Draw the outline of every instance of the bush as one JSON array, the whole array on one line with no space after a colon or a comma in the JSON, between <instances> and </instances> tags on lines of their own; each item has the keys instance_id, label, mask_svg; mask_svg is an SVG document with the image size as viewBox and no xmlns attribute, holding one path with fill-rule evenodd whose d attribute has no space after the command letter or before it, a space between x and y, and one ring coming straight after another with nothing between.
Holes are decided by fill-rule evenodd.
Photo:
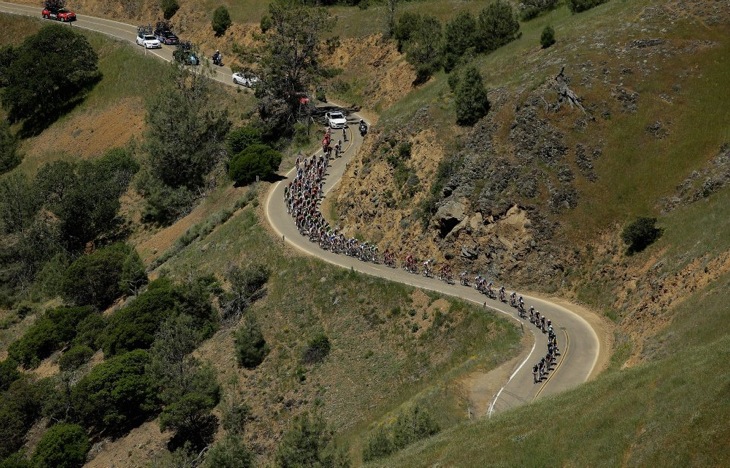
<instances>
[{"instance_id":1,"label":"bush","mask_svg":"<svg viewBox=\"0 0 730 468\"><path fill-rule=\"evenodd\" d=\"M260 28L262 32L262 33L266 33L273 25L273 21L270 15L263 15L260 21Z\"/></svg>"},{"instance_id":2,"label":"bush","mask_svg":"<svg viewBox=\"0 0 730 468\"><path fill-rule=\"evenodd\" d=\"M253 369L262 363L269 352L269 348L262 334L260 327L253 316L249 316L242 327L235 333L235 347L236 355L239 366L249 369Z\"/></svg>"},{"instance_id":3,"label":"bush","mask_svg":"<svg viewBox=\"0 0 730 468\"><path fill-rule=\"evenodd\" d=\"M97 250L90 254L82 256L72 263L66 272L62 281L61 290L62 297L67 301L79 305L91 305L100 310L107 308L119 297L129 291L129 285L135 285L139 287L147 282L147 277L140 259L134 248L122 243L118 243Z\"/></svg>"},{"instance_id":4,"label":"bush","mask_svg":"<svg viewBox=\"0 0 730 468\"><path fill-rule=\"evenodd\" d=\"M544 12L555 8L558 4L558 0L524 0L521 4L520 18L524 21L528 21L538 16Z\"/></svg>"},{"instance_id":5,"label":"bush","mask_svg":"<svg viewBox=\"0 0 730 468\"><path fill-rule=\"evenodd\" d=\"M70 342L75 338L77 325L94 311L88 307L62 307L49 310L29 328L23 336L9 347L8 352L9 356L26 367L36 367L41 361L49 356L63 345Z\"/></svg>"},{"instance_id":6,"label":"bush","mask_svg":"<svg viewBox=\"0 0 730 468\"><path fill-rule=\"evenodd\" d=\"M71 371L77 369L87 362L93 356L94 352L90 347L83 345L76 345L64 353L59 360L59 366L61 371Z\"/></svg>"},{"instance_id":7,"label":"bush","mask_svg":"<svg viewBox=\"0 0 730 468\"><path fill-rule=\"evenodd\" d=\"M180 6L177 0L161 0L161 8L163 12L163 16L166 21L172 18L178 10L179 10Z\"/></svg>"},{"instance_id":8,"label":"bush","mask_svg":"<svg viewBox=\"0 0 730 468\"><path fill-rule=\"evenodd\" d=\"M251 468L255 466L255 459L253 454L238 437L229 436L211 447L206 456L203 466L209 468Z\"/></svg>"},{"instance_id":9,"label":"bush","mask_svg":"<svg viewBox=\"0 0 730 468\"><path fill-rule=\"evenodd\" d=\"M548 48L556 42L554 29L549 25L543 29L541 36L540 42L543 49Z\"/></svg>"},{"instance_id":10,"label":"bush","mask_svg":"<svg viewBox=\"0 0 730 468\"><path fill-rule=\"evenodd\" d=\"M430 16L424 16L420 18L418 29L410 33L409 39L404 46L406 53L406 59L416 70L417 77L415 83L423 83L434 73L441 67L441 51L442 45L441 38L442 36L441 25L437 18Z\"/></svg>"},{"instance_id":11,"label":"bush","mask_svg":"<svg viewBox=\"0 0 730 468\"><path fill-rule=\"evenodd\" d=\"M311 339L303 355L303 362L309 364L318 363L324 360L331 350L331 344L328 337L324 333L320 333Z\"/></svg>"},{"instance_id":12,"label":"bush","mask_svg":"<svg viewBox=\"0 0 730 468\"><path fill-rule=\"evenodd\" d=\"M73 342L74 346L79 345L87 346L93 350L97 350L101 348L102 342L101 337L107 325L106 319L101 314L91 314L77 324L77 334Z\"/></svg>"},{"instance_id":13,"label":"bush","mask_svg":"<svg viewBox=\"0 0 730 468\"><path fill-rule=\"evenodd\" d=\"M490 106L486 89L485 90L481 76L475 67L468 67L461 75L456 86L455 97L456 121L458 125L467 126L472 126L489 112Z\"/></svg>"},{"instance_id":14,"label":"bush","mask_svg":"<svg viewBox=\"0 0 730 468\"><path fill-rule=\"evenodd\" d=\"M154 384L144 370L150 362L150 357L145 351L137 350L110 359L95 367L89 374L82 378L72 390L72 401L78 415L86 427L93 428L98 432L105 431L120 434L137 422L147 417L158 408L157 393Z\"/></svg>"},{"instance_id":15,"label":"bush","mask_svg":"<svg viewBox=\"0 0 730 468\"><path fill-rule=\"evenodd\" d=\"M178 401L167 405L160 415L159 422L161 431L171 430L175 431L173 446L182 446L186 441L197 451L204 447L212 442L217 426L217 418L209 412L216 406L217 400L212 399L208 396L195 392L184 394Z\"/></svg>"},{"instance_id":16,"label":"bush","mask_svg":"<svg viewBox=\"0 0 730 468\"><path fill-rule=\"evenodd\" d=\"M49 429L43 436L38 445L31 461L33 466L42 467L56 467L71 468L83 466L86 460L86 455L91 446L88 436L82 427L74 424L57 424Z\"/></svg>"},{"instance_id":17,"label":"bush","mask_svg":"<svg viewBox=\"0 0 730 468\"><path fill-rule=\"evenodd\" d=\"M394 37L397 42L397 48L399 52L403 51L404 46L420 28L422 20L421 15L415 13L405 12L399 18L394 30Z\"/></svg>"},{"instance_id":18,"label":"bush","mask_svg":"<svg viewBox=\"0 0 730 468\"><path fill-rule=\"evenodd\" d=\"M628 246L627 253L629 255L640 252L657 240L663 233L662 229L656 227L657 218L640 217L628 225L623 231L621 235L623 241Z\"/></svg>"},{"instance_id":19,"label":"bush","mask_svg":"<svg viewBox=\"0 0 730 468\"><path fill-rule=\"evenodd\" d=\"M577 13L585 11L595 7L608 1L609 0L568 0L568 7L572 13Z\"/></svg>"},{"instance_id":20,"label":"bush","mask_svg":"<svg viewBox=\"0 0 730 468\"><path fill-rule=\"evenodd\" d=\"M255 127L250 125L238 128L229 132L229 133L226 139L227 147L229 155L233 156L238 154L245 150L249 147L253 145L262 143L262 134L260 130Z\"/></svg>"},{"instance_id":21,"label":"bush","mask_svg":"<svg viewBox=\"0 0 730 468\"><path fill-rule=\"evenodd\" d=\"M227 30L231 26L232 22L228 11L225 6L220 6L213 12L212 27L215 32L216 36L222 36Z\"/></svg>"},{"instance_id":22,"label":"bush","mask_svg":"<svg viewBox=\"0 0 730 468\"><path fill-rule=\"evenodd\" d=\"M17 369L19 363L11 358L8 358L1 362L0 363L0 392L3 392L7 390L13 382L17 380L21 377L21 373Z\"/></svg>"},{"instance_id":23,"label":"bush","mask_svg":"<svg viewBox=\"0 0 730 468\"><path fill-rule=\"evenodd\" d=\"M174 285L167 279L162 278L150 283L148 289L137 297L128 305L112 315L101 339L105 356L112 356L137 349L148 349L155 340L155 335L163 322L170 317L179 314L186 314L193 318L193 327L204 337L210 335L216 326L216 315L210 303L209 293L204 286L197 283L180 285Z\"/></svg>"},{"instance_id":24,"label":"bush","mask_svg":"<svg viewBox=\"0 0 730 468\"><path fill-rule=\"evenodd\" d=\"M232 180L238 185L245 185L255 181L257 176L263 180L269 180L277 171L282 159L282 154L267 145L261 144L255 144L250 146L245 150L238 154L232 159L229 170L229 174Z\"/></svg>"},{"instance_id":25,"label":"bush","mask_svg":"<svg viewBox=\"0 0 730 468\"><path fill-rule=\"evenodd\" d=\"M440 428L429 412L416 405L409 411L402 412L391 426L380 426L367 440L363 454L363 458L366 462L374 459L388 456L396 451L400 450L413 443L431 436L439 432Z\"/></svg>"},{"instance_id":26,"label":"bush","mask_svg":"<svg viewBox=\"0 0 730 468\"><path fill-rule=\"evenodd\" d=\"M26 433L41 415L42 403L48 393L47 381L32 382L27 378L22 377L10 385L9 389L0 396L0 461L19 449L24 444Z\"/></svg>"},{"instance_id":27,"label":"bush","mask_svg":"<svg viewBox=\"0 0 730 468\"><path fill-rule=\"evenodd\" d=\"M248 307L256 300L263 295L265 285L270 275L270 270L266 267L262 265L254 265L244 268L234 267L230 269L226 277L230 285L230 291L223 294L219 298L221 314L224 321L228 321L237 320Z\"/></svg>"},{"instance_id":28,"label":"bush","mask_svg":"<svg viewBox=\"0 0 730 468\"><path fill-rule=\"evenodd\" d=\"M503 0L497 0L483 10L478 17L477 48L478 52L491 52L517 38L519 30L519 23L516 18L511 5Z\"/></svg>"}]
</instances>

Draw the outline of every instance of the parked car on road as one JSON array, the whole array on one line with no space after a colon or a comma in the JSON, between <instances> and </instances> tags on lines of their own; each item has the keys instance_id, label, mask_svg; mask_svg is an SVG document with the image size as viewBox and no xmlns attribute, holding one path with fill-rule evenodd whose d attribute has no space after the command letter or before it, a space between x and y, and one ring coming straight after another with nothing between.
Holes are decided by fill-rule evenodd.
<instances>
[{"instance_id":1,"label":"parked car on road","mask_svg":"<svg viewBox=\"0 0 730 468\"><path fill-rule=\"evenodd\" d=\"M160 41L153 35L140 32L137 37L136 42L137 44L146 48L147 49L162 48Z\"/></svg>"}]
</instances>

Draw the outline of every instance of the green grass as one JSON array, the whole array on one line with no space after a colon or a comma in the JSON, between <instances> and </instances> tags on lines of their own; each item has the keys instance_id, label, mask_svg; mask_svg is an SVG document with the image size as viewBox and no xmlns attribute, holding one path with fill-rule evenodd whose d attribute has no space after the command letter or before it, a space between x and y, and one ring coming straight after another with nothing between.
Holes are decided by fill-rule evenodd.
<instances>
[{"instance_id":1,"label":"green grass","mask_svg":"<svg viewBox=\"0 0 730 468\"><path fill-rule=\"evenodd\" d=\"M537 466L617 466L726 466L730 461L730 425L730 375L726 370L730 352L730 334L720 325L727 317L726 292L730 286L730 275L725 275L711 289L697 294L677 309L673 326L660 336L654 353L656 358L647 364L623 371L614 370L577 389L498 416L490 420L461 425L401 453L377 466Z\"/></svg>"},{"instance_id":2,"label":"green grass","mask_svg":"<svg viewBox=\"0 0 730 468\"><path fill-rule=\"evenodd\" d=\"M328 420L339 433L339 438L350 444L356 457L369 426L408 402L418 401L432 409L441 424L447 427L465 419L467 414L462 394L454 380L475 369L491 369L518 352L519 332L512 324L476 306L449 298L444 323L413 333L412 325L425 317L432 324L436 313L411 302L412 288L334 267L310 258L294 256L282 249L280 240L272 239L252 208L245 208L206 237L192 242L162 267L172 277L209 272L221 275L230 265L264 262L273 272L265 300L253 309L274 351L263 365L257 378L266 380L266 388L251 389L249 404L256 406L274 405L280 395L295 395L308 406L317 401ZM323 364L309 368L298 363L308 338L323 330L333 343L332 354ZM264 424L286 424L290 416L288 411L267 411ZM434 295L427 302L431 304L442 296Z\"/></svg>"}]
</instances>

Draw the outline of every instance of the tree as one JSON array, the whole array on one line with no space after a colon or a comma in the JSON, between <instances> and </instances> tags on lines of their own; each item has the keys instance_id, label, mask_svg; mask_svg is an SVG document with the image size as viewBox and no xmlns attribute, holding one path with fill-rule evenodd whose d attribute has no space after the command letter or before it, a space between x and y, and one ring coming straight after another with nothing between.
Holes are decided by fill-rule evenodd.
<instances>
[{"instance_id":1,"label":"tree","mask_svg":"<svg viewBox=\"0 0 730 468\"><path fill-rule=\"evenodd\" d=\"M150 356L143 350L137 350L119 356L113 357L95 367L92 371L80 380L72 390L72 398L75 409L84 425L100 432L104 430L113 433L122 433L128 428L158 409L158 402L154 384L145 371L150 362Z\"/></svg>"},{"instance_id":2,"label":"tree","mask_svg":"<svg viewBox=\"0 0 730 468\"><path fill-rule=\"evenodd\" d=\"M172 188L185 187L191 191L204 185L204 178L219 160L223 153L226 135L230 127L230 123L225 112L210 109L210 85L208 77L178 66L172 65L174 71L169 84L148 103L147 110L147 128L144 147L149 159L149 168L153 176Z\"/></svg>"},{"instance_id":3,"label":"tree","mask_svg":"<svg viewBox=\"0 0 730 468\"><path fill-rule=\"evenodd\" d=\"M282 154L265 144L255 144L248 147L243 151L233 157L230 164L229 171L229 175L236 185L245 185L255 181L258 176L262 180L270 180L277 171L282 159Z\"/></svg>"},{"instance_id":4,"label":"tree","mask_svg":"<svg viewBox=\"0 0 730 468\"><path fill-rule=\"evenodd\" d=\"M9 389L0 395L0 461L19 449L25 441L25 436L28 431L41 415L42 403L48 392L47 381L39 381L35 382L26 377L22 377L10 385Z\"/></svg>"},{"instance_id":5,"label":"tree","mask_svg":"<svg viewBox=\"0 0 730 468\"><path fill-rule=\"evenodd\" d=\"M207 396L193 391L184 395L179 399L166 406L160 415L159 423L161 431L172 430L176 432L173 446L180 447L186 442L190 443L195 450L199 450L212 442L217 426L217 418L209 412L218 402Z\"/></svg>"},{"instance_id":6,"label":"tree","mask_svg":"<svg viewBox=\"0 0 730 468\"><path fill-rule=\"evenodd\" d=\"M623 231L621 235L623 241L628 246L627 253L629 255L640 252L656 241L663 233L662 229L656 227L657 218L648 217L639 217L627 226Z\"/></svg>"},{"instance_id":7,"label":"tree","mask_svg":"<svg viewBox=\"0 0 730 468\"><path fill-rule=\"evenodd\" d=\"M547 25L543 30L541 36L540 42L543 49L547 48L556 43L554 30L551 25Z\"/></svg>"},{"instance_id":8,"label":"tree","mask_svg":"<svg viewBox=\"0 0 730 468\"><path fill-rule=\"evenodd\" d=\"M262 333L259 325L253 316L249 316L242 327L235 333L235 347L236 355L239 366L249 369L253 369L257 367L261 364L269 352L269 348Z\"/></svg>"},{"instance_id":9,"label":"tree","mask_svg":"<svg viewBox=\"0 0 730 468\"><path fill-rule=\"evenodd\" d=\"M0 174L6 173L21 164L22 158L18 151L18 140L15 135L12 134L9 123L4 118L0 122Z\"/></svg>"},{"instance_id":10,"label":"tree","mask_svg":"<svg viewBox=\"0 0 730 468\"><path fill-rule=\"evenodd\" d=\"M473 15L467 11L460 13L451 21L446 24L444 34L444 38L442 50L442 60L445 71L449 72L455 68L461 58L467 51L476 49L477 37L477 22Z\"/></svg>"},{"instance_id":11,"label":"tree","mask_svg":"<svg viewBox=\"0 0 730 468\"><path fill-rule=\"evenodd\" d=\"M83 428L75 424L57 424L49 429L43 436L40 441L31 460L33 466L38 467L79 468L85 464L86 459L86 455L91 446L89 439Z\"/></svg>"},{"instance_id":12,"label":"tree","mask_svg":"<svg viewBox=\"0 0 730 468\"><path fill-rule=\"evenodd\" d=\"M468 67L461 75L455 90L455 104L457 120L457 124L464 126L470 126L474 124L488 113L490 106L486 90L479 72L475 67Z\"/></svg>"},{"instance_id":13,"label":"tree","mask_svg":"<svg viewBox=\"0 0 730 468\"><path fill-rule=\"evenodd\" d=\"M41 200L37 193L33 190L33 185L24 174L14 173L0 179L0 230L3 234L16 233L22 233L32 225L36 213L41 205Z\"/></svg>"},{"instance_id":14,"label":"tree","mask_svg":"<svg viewBox=\"0 0 730 468\"><path fill-rule=\"evenodd\" d=\"M407 61L415 67L417 75L416 83L424 83L435 72L441 67L441 49L442 45L441 40L442 33L441 29L441 25L437 18L428 15L421 18L419 26L410 36L404 47Z\"/></svg>"},{"instance_id":15,"label":"tree","mask_svg":"<svg viewBox=\"0 0 730 468\"><path fill-rule=\"evenodd\" d=\"M519 23L516 18L511 5L503 0L497 0L480 12L478 19L478 26L477 37L478 35L477 48L477 52L491 52L517 38L519 30Z\"/></svg>"},{"instance_id":16,"label":"tree","mask_svg":"<svg viewBox=\"0 0 730 468\"><path fill-rule=\"evenodd\" d=\"M550 10L556 7L558 3L558 0L524 0L521 4L520 18L524 21L528 21L536 17L543 12Z\"/></svg>"},{"instance_id":17,"label":"tree","mask_svg":"<svg viewBox=\"0 0 730 468\"><path fill-rule=\"evenodd\" d=\"M394 30L394 38L396 39L397 49L399 52L403 52L405 46L420 28L422 20L422 16L416 13L404 12L399 18Z\"/></svg>"},{"instance_id":18,"label":"tree","mask_svg":"<svg viewBox=\"0 0 730 468\"><path fill-rule=\"evenodd\" d=\"M269 13L272 25L265 38L266 42L260 54L261 80L255 94L259 99L259 114L265 127L263 132L268 136L287 135L291 133L300 107L300 98L313 88L322 73L322 65L319 59L321 35L331 30L334 21L323 8L309 6L295 0L275 0L269 4Z\"/></svg>"},{"instance_id":19,"label":"tree","mask_svg":"<svg viewBox=\"0 0 730 468\"><path fill-rule=\"evenodd\" d=\"M142 263L134 248L122 243L117 243L97 250L90 254L81 256L69 266L62 281L61 292L64 299L69 302L79 305L91 305L100 310L104 309L129 290L124 286L130 282L139 286L147 282L147 277L143 269L136 268ZM135 271L125 271L125 267L133 269Z\"/></svg>"},{"instance_id":20,"label":"tree","mask_svg":"<svg viewBox=\"0 0 730 468\"><path fill-rule=\"evenodd\" d=\"M392 37L395 33L396 24L395 20L395 16L398 0L387 0L386 21L386 37L388 38Z\"/></svg>"},{"instance_id":21,"label":"tree","mask_svg":"<svg viewBox=\"0 0 730 468\"><path fill-rule=\"evenodd\" d=\"M245 310L257 299L263 294L264 287L270 275L270 270L263 265L253 265L245 268L234 267L229 270L226 277L230 285L230 291L223 294L220 297L221 314L224 321L233 321L238 320Z\"/></svg>"},{"instance_id":22,"label":"tree","mask_svg":"<svg viewBox=\"0 0 730 468\"><path fill-rule=\"evenodd\" d=\"M294 418L291 428L286 432L277 449L275 458L277 466L282 468L299 467L319 467L323 468L336 467L349 467L350 463L344 452L338 451L332 442L332 433L328 429L322 416L316 415L311 418L307 412Z\"/></svg>"},{"instance_id":23,"label":"tree","mask_svg":"<svg viewBox=\"0 0 730 468\"><path fill-rule=\"evenodd\" d=\"M97 69L98 56L83 35L75 33L72 29L58 25L50 25L44 27L36 34L25 39L14 58L5 68L4 75L8 82L2 93L2 103L7 112L10 122L24 121L24 130L33 133L39 132L61 115L81 101L102 75Z\"/></svg>"},{"instance_id":24,"label":"tree","mask_svg":"<svg viewBox=\"0 0 730 468\"><path fill-rule=\"evenodd\" d=\"M163 16L165 20L171 19L179 9L180 6L177 0L162 0L160 6L163 12Z\"/></svg>"},{"instance_id":25,"label":"tree","mask_svg":"<svg viewBox=\"0 0 730 468\"><path fill-rule=\"evenodd\" d=\"M214 31L216 36L221 36L225 33L232 23L229 12L225 6L219 6L214 12L212 22L212 28Z\"/></svg>"}]
</instances>

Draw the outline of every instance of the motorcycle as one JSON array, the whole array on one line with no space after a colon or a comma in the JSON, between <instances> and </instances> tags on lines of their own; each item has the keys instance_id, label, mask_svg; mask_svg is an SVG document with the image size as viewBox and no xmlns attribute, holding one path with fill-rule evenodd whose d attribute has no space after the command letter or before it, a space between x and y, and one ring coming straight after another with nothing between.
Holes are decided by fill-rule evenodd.
<instances>
[{"instance_id":1,"label":"motorcycle","mask_svg":"<svg viewBox=\"0 0 730 468\"><path fill-rule=\"evenodd\" d=\"M360 122L359 129L361 136L364 137L367 133L368 129L366 124L364 122Z\"/></svg>"},{"instance_id":2,"label":"motorcycle","mask_svg":"<svg viewBox=\"0 0 730 468\"><path fill-rule=\"evenodd\" d=\"M212 58L213 64L219 66L223 66L222 58L222 54L218 53L215 53Z\"/></svg>"}]
</instances>

